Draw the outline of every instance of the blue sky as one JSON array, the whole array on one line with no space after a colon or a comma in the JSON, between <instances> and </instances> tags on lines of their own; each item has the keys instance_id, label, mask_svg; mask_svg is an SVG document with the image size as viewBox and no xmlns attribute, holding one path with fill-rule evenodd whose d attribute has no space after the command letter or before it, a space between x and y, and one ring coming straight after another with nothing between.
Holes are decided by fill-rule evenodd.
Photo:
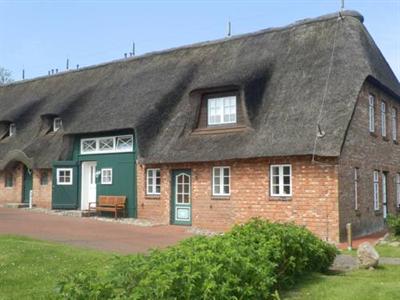
<instances>
[{"instance_id":1,"label":"blue sky","mask_svg":"<svg viewBox=\"0 0 400 300\"><path fill-rule=\"evenodd\" d=\"M317 0L211 1L46 1L8 1L0 0L0 65L12 71L15 80L20 80L23 67L27 78L31 78L47 74L49 69L65 70L66 58L70 59L70 66L86 66L117 59L123 57L124 53L131 50L132 41L135 41L137 55L201 41L217 39L226 36L227 24L231 20L233 34L240 34L270 27L281 26L303 18L313 17L336 11L340 8L340 0ZM358 10L365 16L365 24L396 74L400 79L400 0L345 0L346 9Z\"/></svg>"}]
</instances>

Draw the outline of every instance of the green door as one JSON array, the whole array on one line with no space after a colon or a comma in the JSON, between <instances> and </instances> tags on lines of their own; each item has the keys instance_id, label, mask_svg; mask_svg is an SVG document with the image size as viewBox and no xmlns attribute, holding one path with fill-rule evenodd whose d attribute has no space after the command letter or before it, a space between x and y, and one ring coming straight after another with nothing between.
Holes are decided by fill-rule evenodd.
<instances>
[{"instance_id":1,"label":"green door","mask_svg":"<svg viewBox=\"0 0 400 300\"><path fill-rule=\"evenodd\" d=\"M29 202L30 197L32 189L33 183L32 175L32 171L30 170L25 166L24 165L23 184L23 189L22 202L28 204Z\"/></svg>"},{"instance_id":2,"label":"green door","mask_svg":"<svg viewBox=\"0 0 400 300\"><path fill-rule=\"evenodd\" d=\"M191 200L191 170L173 170L171 183L172 185L171 189L172 193L171 202L171 223L178 225L191 225L192 221Z\"/></svg>"},{"instance_id":3,"label":"green door","mask_svg":"<svg viewBox=\"0 0 400 300\"><path fill-rule=\"evenodd\" d=\"M79 204L78 193L78 184L79 180L78 167L76 161L58 161L53 163L52 200L52 209L77 209Z\"/></svg>"}]
</instances>

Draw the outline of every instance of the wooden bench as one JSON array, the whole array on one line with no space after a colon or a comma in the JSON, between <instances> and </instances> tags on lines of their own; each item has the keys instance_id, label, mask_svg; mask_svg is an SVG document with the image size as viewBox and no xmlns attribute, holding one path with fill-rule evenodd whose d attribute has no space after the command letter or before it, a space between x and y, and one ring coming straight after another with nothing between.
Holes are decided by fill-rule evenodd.
<instances>
[{"instance_id":1,"label":"wooden bench","mask_svg":"<svg viewBox=\"0 0 400 300\"><path fill-rule=\"evenodd\" d=\"M103 211L114 212L115 219L117 218L118 214L119 211L123 212L123 216L125 217L126 196L99 196L98 198L98 202L96 206L96 213L99 213Z\"/></svg>"}]
</instances>

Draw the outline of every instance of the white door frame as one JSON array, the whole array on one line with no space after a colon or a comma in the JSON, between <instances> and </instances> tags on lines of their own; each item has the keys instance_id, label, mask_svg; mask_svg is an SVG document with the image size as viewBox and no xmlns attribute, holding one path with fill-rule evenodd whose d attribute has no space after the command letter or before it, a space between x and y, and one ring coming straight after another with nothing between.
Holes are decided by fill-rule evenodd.
<instances>
[{"instance_id":1,"label":"white door frame","mask_svg":"<svg viewBox=\"0 0 400 300\"><path fill-rule=\"evenodd\" d=\"M97 161L83 161L81 167L81 210L89 210L89 203L96 203L96 171Z\"/></svg>"}]
</instances>

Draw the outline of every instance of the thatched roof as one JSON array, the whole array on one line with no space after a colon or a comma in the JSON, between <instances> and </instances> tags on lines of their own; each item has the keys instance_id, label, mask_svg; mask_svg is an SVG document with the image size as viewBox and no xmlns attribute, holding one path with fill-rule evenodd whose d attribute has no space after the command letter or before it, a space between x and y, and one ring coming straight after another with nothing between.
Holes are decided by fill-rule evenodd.
<instances>
[{"instance_id":1,"label":"thatched roof","mask_svg":"<svg viewBox=\"0 0 400 300\"><path fill-rule=\"evenodd\" d=\"M0 88L0 121L11 121L17 124L17 136L0 141L0 160L4 160L11 151L20 150L32 161L35 167L50 167L53 160L64 159L70 143L64 139L66 135L134 128L138 142L138 159L145 162L168 162L205 161L287 155L306 155L313 154L317 123L327 79L335 32L337 30L333 63L326 98L322 110L320 126L325 133L324 137L317 140L315 154L319 156L339 156L360 88L367 78L373 78L395 94L400 96L400 85L378 48L362 23L363 17L355 11L342 12L343 18L338 21L338 14L325 15L319 18L300 21L286 27L269 29L249 34L154 53L60 74L7 85ZM191 100L189 93L198 89L237 85L244 90L246 108L248 112L251 129L243 132L209 135L193 135L192 130L196 125L197 114L200 103ZM63 120L64 131L54 134L43 134L43 115L59 115Z\"/></svg>"}]
</instances>

